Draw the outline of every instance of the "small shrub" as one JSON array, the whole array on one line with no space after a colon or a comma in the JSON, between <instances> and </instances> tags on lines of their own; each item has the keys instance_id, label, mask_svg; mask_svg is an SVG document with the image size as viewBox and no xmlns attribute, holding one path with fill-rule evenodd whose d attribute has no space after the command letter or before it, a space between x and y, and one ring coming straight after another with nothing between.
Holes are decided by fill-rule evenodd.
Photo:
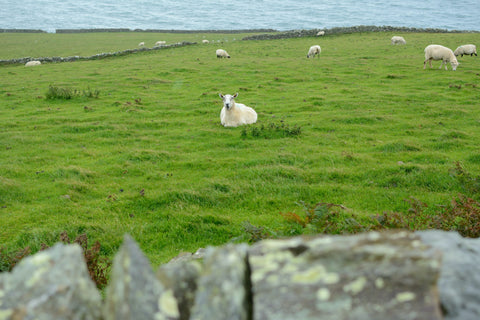
<instances>
[{"instance_id":1,"label":"small shrub","mask_svg":"<svg viewBox=\"0 0 480 320\"><path fill-rule=\"evenodd\" d=\"M430 229L437 229L447 231L456 231L464 237L476 238L480 237L480 203L473 199L467 197L463 195L459 195L458 197L454 198L449 206L440 206L441 209L433 214L426 214L423 210L428 206L417 199L412 198L406 201L410 203L411 207L406 213L392 212L385 212L381 215L378 215L376 219L379 225L379 229L406 229L412 231Z\"/></svg>"},{"instance_id":2,"label":"small shrub","mask_svg":"<svg viewBox=\"0 0 480 320\"><path fill-rule=\"evenodd\" d=\"M98 98L100 94L100 91L97 89L92 90L89 86L86 90L83 90L83 96L87 97L88 98Z\"/></svg>"},{"instance_id":3,"label":"small shrub","mask_svg":"<svg viewBox=\"0 0 480 320\"><path fill-rule=\"evenodd\" d=\"M385 212L381 215L377 215L376 220L379 224L380 229L397 229L420 230L427 229L429 225L429 218L424 213L424 209L428 207L426 204L415 198L411 197L410 199L405 199L406 202L410 203L410 207L405 213L393 212Z\"/></svg>"},{"instance_id":4,"label":"small shrub","mask_svg":"<svg viewBox=\"0 0 480 320\"><path fill-rule=\"evenodd\" d=\"M97 241L92 247L88 248L88 240L86 234L78 235L73 242L78 244L82 247L84 256L91 279L95 282L97 288L102 289L107 285L108 279L108 271L111 265L111 261L106 258L100 256L100 243ZM12 252L8 252L6 248L0 248L0 272L10 272L20 260L30 255L31 251L29 247ZM60 234L60 241L67 244L71 244L71 242L66 231L65 231ZM46 244L42 243L41 246L41 251L49 248Z\"/></svg>"},{"instance_id":5,"label":"small shrub","mask_svg":"<svg viewBox=\"0 0 480 320\"><path fill-rule=\"evenodd\" d=\"M13 268L20 260L29 255L30 255L30 247L27 247L23 249L18 250L14 252L9 252L5 247L1 247L0 250L0 272L10 272Z\"/></svg>"},{"instance_id":6,"label":"small shrub","mask_svg":"<svg viewBox=\"0 0 480 320\"><path fill-rule=\"evenodd\" d=\"M256 226L252 225L249 221L244 221L242 224L243 229L245 233L240 236L233 239L231 240L234 242L243 242L254 243L259 241L262 240L270 238L274 235L272 232L266 230L266 228L261 226Z\"/></svg>"},{"instance_id":7,"label":"small shrub","mask_svg":"<svg viewBox=\"0 0 480 320\"><path fill-rule=\"evenodd\" d=\"M451 175L455 177L463 189L465 193L466 193L472 196L480 194L480 176L475 177L468 173L460 162L455 162L455 167L450 170Z\"/></svg>"},{"instance_id":8,"label":"small shrub","mask_svg":"<svg viewBox=\"0 0 480 320\"><path fill-rule=\"evenodd\" d=\"M369 230L368 224L365 226L358 222L353 215L346 212L346 208L342 205L330 203L318 203L312 206L307 205L303 202L300 202L304 210L304 215L302 216L293 212L279 213L284 217L286 221L296 226L301 226L301 233L312 234L317 234L321 233L326 234L333 234L356 233Z\"/></svg>"},{"instance_id":9,"label":"small shrub","mask_svg":"<svg viewBox=\"0 0 480 320\"><path fill-rule=\"evenodd\" d=\"M453 230L465 237L476 238L480 237L480 203L463 195L460 195L452 200L450 206L445 207L435 216L430 225L432 228L444 230Z\"/></svg>"},{"instance_id":10,"label":"small shrub","mask_svg":"<svg viewBox=\"0 0 480 320\"><path fill-rule=\"evenodd\" d=\"M82 95L87 98L98 98L100 94L100 91L96 89L92 90L90 87L82 91L81 94L79 90L66 87L59 87L50 85L48 90L46 94L46 99L51 100L57 99L64 100L69 100Z\"/></svg>"},{"instance_id":11,"label":"small shrub","mask_svg":"<svg viewBox=\"0 0 480 320\"><path fill-rule=\"evenodd\" d=\"M83 250L84 256L91 279L93 280L99 289L103 289L107 285L108 281L108 271L111 265L111 261L106 258L100 257L100 251L101 245L97 240L91 248L88 248L88 239L86 234L79 234L75 239L73 243L77 243L81 246ZM60 236L60 241L65 243L70 244L71 242L66 231L63 231Z\"/></svg>"},{"instance_id":12,"label":"small shrub","mask_svg":"<svg viewBox=\"0 0 480 320\"><path fill-rule=\"evenodd\" d=\"M78 96L79 92L77 90L69 88L63 88L55 86L50 85L48 90L46 94L46 99L51 100L58 99L67 100L71 99L76 96Z\"/></svg>"},{"instance_id":13,"label":"small shrub","mask_svg":"<svg viewBox=\"0 0 480 320\"><path fill-rule=\"evenodd\" d=\"M282 121L279 123L271 123L267 125L261 124L262 125L257 125L243 126L241 136L244 138L250 137L255 138L262 138L269 139L273 138L294 137L301 135L301 127L294 125L296 126L291 127L287 124Z\"/></svg>"}]
</instances>

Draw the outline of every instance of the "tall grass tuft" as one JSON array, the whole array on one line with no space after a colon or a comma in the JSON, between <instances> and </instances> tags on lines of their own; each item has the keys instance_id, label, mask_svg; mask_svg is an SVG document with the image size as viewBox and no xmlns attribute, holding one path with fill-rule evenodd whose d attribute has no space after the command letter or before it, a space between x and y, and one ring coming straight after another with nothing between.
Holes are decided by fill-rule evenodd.
<instances>
[{"instance_id":1,"label":"tall grass tuft","mask_svg":"<svg viewBox=\"0 0 480 320\"><path fill-rule=\"evenodd\" d=\"M98 98L101 92L97 89L92 89L89 87L81 92L77 89L66 87L61 87L50 85L47 92L45 96L47 100L52 100L56 99L65 100L69 100L82 95L88 98Z\"/></svg>"},{"instance_id":2,"label":"tall grass tuft","mask_svg":"<svg viewBox=\"0 0 480 320\"><path fill-rule=\"evenodd\" d=\"M279 123L270 123L267 125L262 124L258 125L245 126L242 128L241 135L243 139L248 137L255 138L262 138L269 139L291 137L295 137L300 136L301 132L301 127L296 125L292 127L282 121Z\"/></svg>"},{"instance_id":3,"label":"tall grass tuft","mask_svg":"<svg viewBox=\"0 0 480 320\"><path fill-rule=\"evenodd\" d=\"M49 100L60 99L64 100L68 100L73 98L79 95L79 92L76 90L68 87L64 88L51 85L50 85L46 94L46 99Z\"/></svg>"},{"instance_id":4,"label":"tall grass tuft","mask_svg":"<svg viewBox=\"0 0 480 320\"><path fill-rule=\"evenodd\" d=\"M100 91L97 89L91 89L89 86L87 89L82 91L83 95L84 96L88 98L98 98L100 94Z\"/></svg>"}]
</instances>

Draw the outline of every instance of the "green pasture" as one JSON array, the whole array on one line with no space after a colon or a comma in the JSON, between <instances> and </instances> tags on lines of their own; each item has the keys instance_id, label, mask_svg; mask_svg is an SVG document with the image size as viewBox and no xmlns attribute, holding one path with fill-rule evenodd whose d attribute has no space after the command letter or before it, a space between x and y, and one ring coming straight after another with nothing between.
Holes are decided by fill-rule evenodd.
<instances>
[{"instance_id":1,"label":"green pasture","mask_svg":"<svg viewBox=\"0 0 480 320\"><path fill-rule=\"evenodd\" d=\"M0 34L0 59L26 57L90 55L134 48L143 40L149 47L160 39L168 42L195 41L197 45L144 52L100 60L50 64L27 68L22 65L0 65L0 245L13 250L30 246L34 252L44 243L52 245L64 230L72 237L85 232L90 242L100 241L104 256L113 257L125 233L132 235L155 266L185 251L191 252L201 247L224 244L243 235L246 221L280 236L295 234L281 213L303 214L302 202L311 205L320 202L337 204L360 221L385 212L407 213L410 207L406 199L416 198L426 204L425 213L433 213L461 193L478 200L479 195L454 173L458 162L475 180L480 171L480 57L462 57L457 71L438 69L440 62L434 62L434 68L423 69L424 47L433 43L455 48L466 43L480 44L480 33L395 33L375 32L277 40L241 41L243 35L126 33L70 34ZM237 101L253 107L258 112L258 123L247 128L223 128L219 116L222 105L218 93L231 94L239 92ZM50 86L78 92L70 99L46 99ZM320 58L306 59L308 48L316 43L322 47ZM301 128L299 135L277 134L273 128ZM394 35L405 36L406 46L392 46L389 39ZM232 59L216 59L215 50L220 47L228 51ZM201 44L203 38L222 42ZM98 97L88 96L91 91L99 91Z\"/></svg>"}]
</instances>

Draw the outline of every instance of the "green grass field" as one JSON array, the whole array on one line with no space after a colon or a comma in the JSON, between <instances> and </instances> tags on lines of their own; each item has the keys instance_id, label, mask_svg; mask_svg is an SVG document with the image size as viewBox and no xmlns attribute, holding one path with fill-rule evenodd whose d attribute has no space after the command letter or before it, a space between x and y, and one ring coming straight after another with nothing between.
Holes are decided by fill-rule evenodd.
<instances>
[{"instance_id":1,"label":"green grass field","mask_svg":"<svg viewBox=\"0 0 480 320\"><path fill-rule=\"evenodd\" d=\"M85 232L90 242L100 241L104 256L113 257L125 233L131 234L155 266L165 262L182 251L194 251L200 247L223 244L244 234L245 220L282 236L296 233L280 213L304 213L301 202L311 205L321 202L341 205L359 221L384 212L408 212L410 205L404 200L413 197L428 205L424 212L431 214L461 193L478 200L479 195L454 173L458 161L476 182L480 171L480 58L463 56L456 72L438 69L440 61L434 62L434 68L423 70L424 47L432 42L454 48L465 43L480 43L480 33L406 33L407 46L390 46L391 33L378 32L278 40L240 41L243 35L122 33L114 34L0 34L0 59L30 57L87 55L135 48L140 43L196 41L198 45L145 52L101 60L51 64L28 68L21 65L0 65L0 246L13 250L30 246L34 252L44 243L52 246L64 229L72 237ZM237 101L256 108L259 123L248 128L225 128L220 125L221 93L239 93ZM46 99L49 86L79 91L72 99ZM320 58L306 59L308 47L317 43L323 48ZM300 134L290 135L276 132L282 126L302 128ZM232 59L216 59L214 50L220 47L227 49ZM203 38L223 43L200 44ZM100 92L97 98L87 95L94 91Z\"/></svg>"}]
</instances>

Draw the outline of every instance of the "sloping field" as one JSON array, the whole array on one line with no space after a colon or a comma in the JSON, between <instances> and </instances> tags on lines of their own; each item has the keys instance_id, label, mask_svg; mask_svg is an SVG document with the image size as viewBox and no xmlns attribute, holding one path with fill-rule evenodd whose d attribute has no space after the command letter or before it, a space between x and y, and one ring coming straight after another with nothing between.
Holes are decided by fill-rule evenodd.
<instances>
[{"instance_id":1,"label":"sloping field","mask_svg":"<svg viewBox=\"0 0 480 320\"><path fill-rule=\"evenodd\" d=\"M426 204L424 214L433 214L460 193L478 199L475 186L480 170L480 61L478 57L463 56L456 72L437 69L441 62L434 62L434 68L423 70L424 47L435 42L454 49L461 44L480 43L479 33L405 33L406 46L391 46L390 39L395 33L375 32L275 40L241 41L242 35L196 34L0 34L0 58L88 55L137 47L138 43L196 41L198 45L145 52L100 60L45 64L28 68L21 65L0 65L0 246L13 250L30 246L34 252L44 243L51 246L65 230L72 237L85 232L90 242L100 241L103 255L110 256L115 253L125 233L130 233L155 265L164 262L182 251L192 251L208 245L220 245L245 234L246 221L280 236L298 234L280 213L304 214L300 203L311 205L322 202L340 205L360 223L384 212L407 213L411 205L404 200L412 197ZM258 113L258 124L242 128L225 128L220 125L221 93L239 93L237 101L253 107ZM306 59L308 48L316 43L322 47L320 58ZM220 47L228 51L232 59L216 59L214 50ZM73 95L68 99L59 97L62 90ZM214 44L200 44L203 38L215 40Z\"/></svg>"}]
</instances>

